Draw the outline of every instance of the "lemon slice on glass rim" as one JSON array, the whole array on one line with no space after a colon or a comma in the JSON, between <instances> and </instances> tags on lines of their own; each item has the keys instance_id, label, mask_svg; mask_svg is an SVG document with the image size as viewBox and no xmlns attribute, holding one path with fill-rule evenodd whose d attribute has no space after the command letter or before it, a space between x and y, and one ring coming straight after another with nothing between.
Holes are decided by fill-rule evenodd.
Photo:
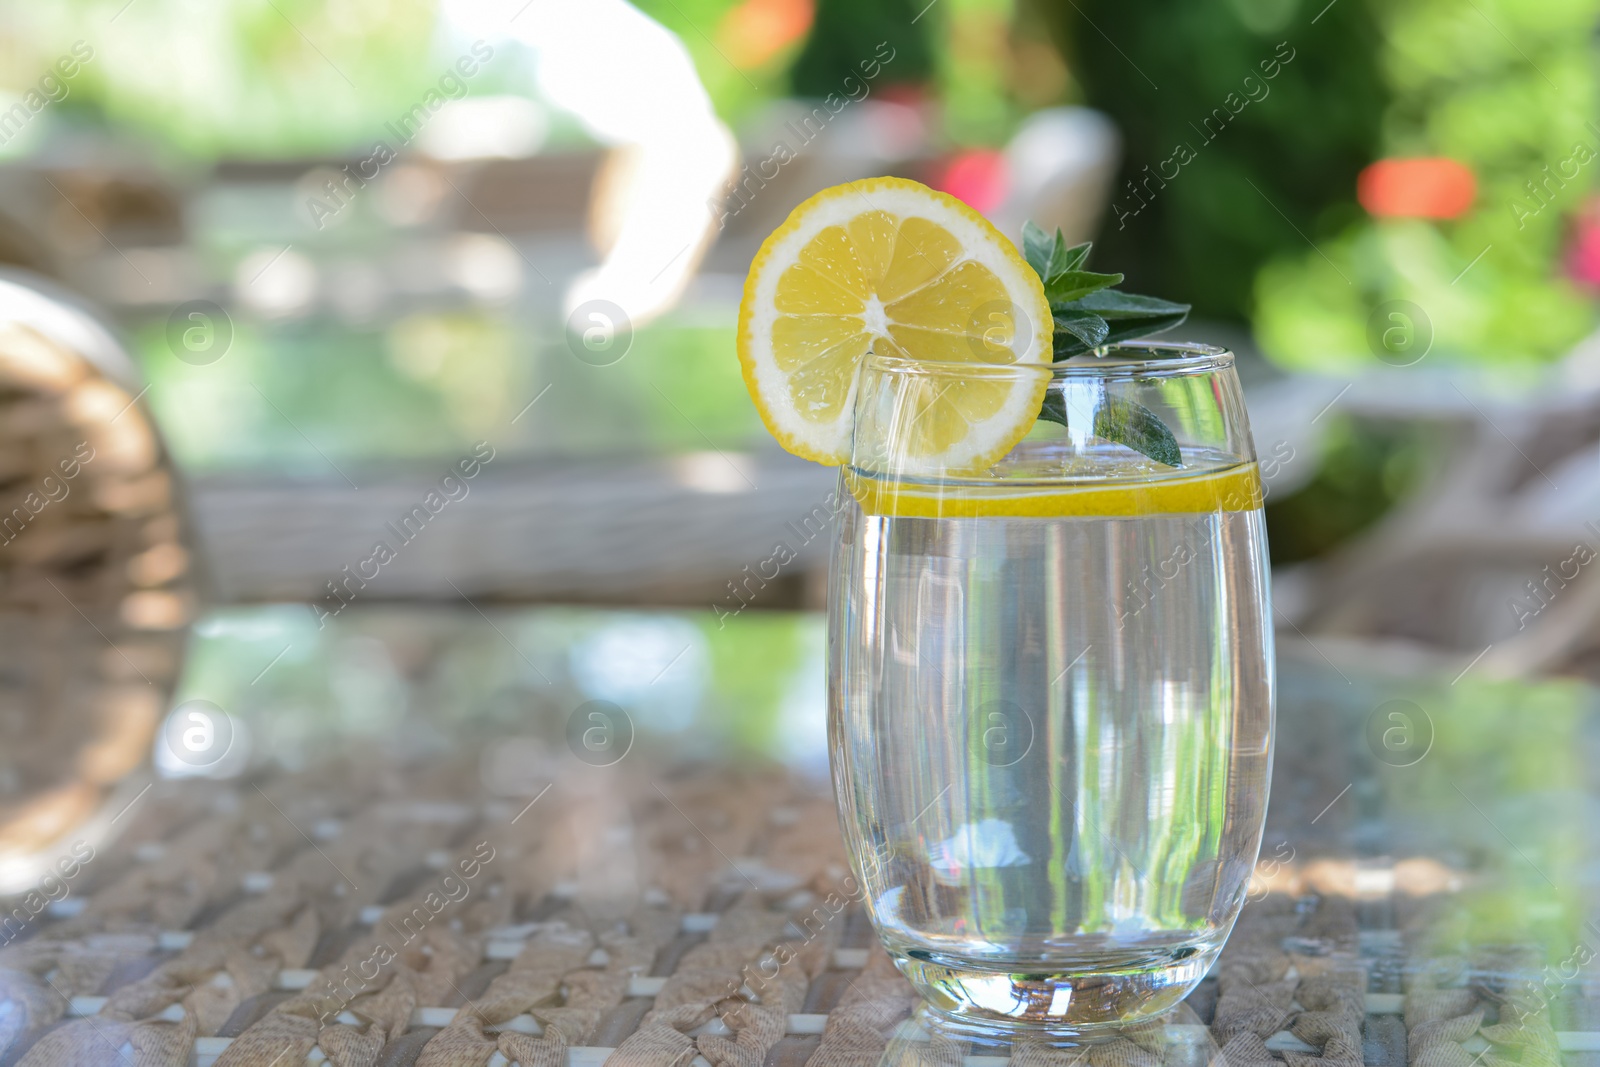
<instances>
[{"instance_id":1,"label":"lemon slice on glass rim","mask_svg":"<svg viewBox=\"0 0 1600 1067\"><path fill-rule=\"evenodd\" d=\"M828 465L844 464L850 456L857 369L869 352L918 360L993 365L1051 363L1053 321L1041 281L1013 244L980 215L954 198L903 178L872 178L826 189L802 203L764 242L750 267L739 315L738 348L744 379L766 427L787 451ZM1046 392L1048 374L1023 374L965 380L958 377L914 393L916 432L898 444L917 453L907 457L917 469L981 469L1007 454L1034 424Z\"/></svg>"}]
</instances>

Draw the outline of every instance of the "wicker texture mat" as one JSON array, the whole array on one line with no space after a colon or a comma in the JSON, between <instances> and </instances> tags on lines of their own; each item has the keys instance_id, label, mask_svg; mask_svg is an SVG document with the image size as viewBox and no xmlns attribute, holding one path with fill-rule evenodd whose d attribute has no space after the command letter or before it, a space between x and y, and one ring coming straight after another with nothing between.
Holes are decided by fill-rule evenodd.
<instances>
[{"instance_id":1,"label":"wicker texture mat","mask_svg":"<svg viewBox=\"0 0 1600 1067\"><path fill-rule=\"evenodd\" d=\"M831 797L771 766L740 773L711 767L661 777L603 772L516 803L470 795L476 771L463 761L403 771L372 757L246 783L157 783L127 811L124 837L98 854L85 846L34 894L12 902L0 952L0 1066L151 1065L414 1067L869 1067L884 1058L956 1067L973 1051L907 1028L916 998L877 946L844 863ZM1523 978L1533 963L1504 948L1477 958L1413 956L1434 922L1439 898L1386 897L1379 906L1303 886L1250 902L1220 962L1172 1024L1134 1029L1083 1054L1026 1046L1012 1057L1023 1067L1064 1067L1086 1054L1091 1067L1153 1067L1225 1059L1239 1066L1546 1067L1584 1062L1600 1012L1581 986L1552 990Z\"/></svg>"}]
</instances>

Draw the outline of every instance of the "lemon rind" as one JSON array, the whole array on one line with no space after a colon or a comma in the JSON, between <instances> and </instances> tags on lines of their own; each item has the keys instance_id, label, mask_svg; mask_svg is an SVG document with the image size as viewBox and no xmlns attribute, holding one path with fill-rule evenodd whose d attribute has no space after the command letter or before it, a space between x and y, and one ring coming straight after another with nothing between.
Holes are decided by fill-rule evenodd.
<instances>
[{"instance_id":1,"label":"lemon rind","mask_svg":"<svg viewBox=\"0 0 1600 1067\"><path fill-rule=\"evenodd\" d=\"M1138 517L1162 514L1189 514L1257 510L1262 506L1263 494L1257 463L1252 462L1196 475L1121 482L1041 488L1036 486L1009 488L1002 483L980 486L930 486L866 477L850 469L845 472L845 484L866 515L886 517L954 518L1007 518Z\"/></svg>"}]
</instances>

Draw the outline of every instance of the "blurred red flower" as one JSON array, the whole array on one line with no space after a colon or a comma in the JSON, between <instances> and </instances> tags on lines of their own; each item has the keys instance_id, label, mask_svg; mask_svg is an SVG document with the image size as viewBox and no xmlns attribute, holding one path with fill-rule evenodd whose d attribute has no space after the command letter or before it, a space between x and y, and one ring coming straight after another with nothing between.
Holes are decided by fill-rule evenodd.
<instances>
[{"instance_id":1,"label":"blurred red flower","mask_svg":"<svg viewBox=\"0 0 1600 1067\"><path fill-rule=\"evenodd\" d=\"M1576 219L1571 241L1567 251L1566 264L1569 276L1579 283L1591 288L1600 288L1600 198L1591 201Z\"/></svg>"},{"instance_id":2,"label":"blurred red flower","mask_svg":"<svg viewBox=\"0 0 1600 1067\"><path fill-rule=\"evenodd\" d=\"M957 154L945 164L931 184L935 188L957 198L980 213L987 213L1002 204L1008 189L1008 175L1003 154L992 150L969 150Z\"/></svg>"},{"instance_id":3,"label":"blurred red flower","mask_svg":"<svg viewBox=\"0 0 1600 1067\"><path fill-rule=\"evenodd\" d=\"M1455 218L1470 210L1476 195L1475 175L1464 165L1447 157L1380 160L1363 169L1357 178L1357 197L1362 206L1373 216L1445 219Z\"/></svg>"}]
</instances>

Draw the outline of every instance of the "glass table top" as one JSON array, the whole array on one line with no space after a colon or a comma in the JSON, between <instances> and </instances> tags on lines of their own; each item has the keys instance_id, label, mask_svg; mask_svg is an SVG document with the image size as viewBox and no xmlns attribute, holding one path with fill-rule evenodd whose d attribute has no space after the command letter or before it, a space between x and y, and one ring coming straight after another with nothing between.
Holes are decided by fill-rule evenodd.
<instances>
[{"instance_id":1,"label":"glass table top","mask_svg":"<svg viewBox=\"0 0 1600 1067\"><path fill-rule=\"evenodd\" d=\"M473 844L506 858L490 877L503 896L479 900L429 936L438 956L413 958L421 1001L386 1039L395 1050L455 1039L477 998L522 981L507 965L538 967L570 937L597 938L621 915L650 945L564 1067L601 1067L617 1048L649 1040L649 1005L693 983L692 952L734 952L812 935L805 919L848 886L826 767L825 619L814 613L518 608L464 602L458 607L357 606L322 624L304 604L237 607L203 613L173 668L133 645L117 649L92 625L56 627L54 660L115 678L95 727L9 749L0 845L6 907L24 935L0 949L0 965L56 985L54 1007L0 1033L0 1042L95 1039L73 1020L172 1038L174 1062L245 1062L343 957L405 917L456 852ZM1278 737L1267 829L1249 901L1220 962L1159 1034L1117 1039L1167 1051L1149 1064L1204 1065L1221 1046L1239 1064L1321 1053L1383 1067L1406 1064L1408 1043L1453 1039L1441 1063L1478 1057L1549 1067L1600 1048L1600 1001L1585 978L1596 955L1598 693L1581 683L1397 674L1341 650L1288 640L1280 647ZM822 919L815 972L766 1049L773 1067L804 1067L836 1046L864 1064L965 1055L965 1067L1000 1067L989 1049L950 1050L925 1028L856 905ZM160 976L203 963L212 932L252 915L271 920L261 942L279 961L216 1008ZM64 764L86 777L139 736L149 754L86 804L45 773ZM175 691L142 735L129 694L170 679ZM47 705L12 700L0 727L43 723ZM540 1010L507 1002L500 1025L534 1035ZM84 862L16 849L30 827ZM1089 1067L1146 1062L1120 1044ZM600 982L613 958L596 949L583 972ZM450 962L453 986L426 985L428 969ZM1313 1006L1356 1003L1359 1024ZM688 1031L704 1052L722 1031ZM373 1027L359 1011L341 1026Z\"/></svg>"},{"instance_id":2,"label":"glass table top","mask_svg":"<svg viewBox=\"0 0 1600 1067\"><path fill-rule=\"evenodd\" d=\"M480 748L484 788L514 798L598 765L684 760L785 764L827 791L825 619L809 613L749 613L722 621L707 612L570 608L500 609L388 608L347 612L322 628L302 604L212 611L195 626L167 729L157 738L154 764L163 776L238 776L264 765L304 766L335 747L379 745L416 760L468 744ZM1336 889L1360 896L1447 894L1461 905L1462 934L1473 940L1537 941L1557 963L1589 932L1600 854L1600 693L1576 680L1527 681L1395 675L1328 658L1304 643L1287 643L1280 654L1277 751L1271 801L1257 878L1259 889ZM235 722L231 750L215 761L187 762L167 742L190 701L208 701Z\"/></svg>"}]
</instances>

